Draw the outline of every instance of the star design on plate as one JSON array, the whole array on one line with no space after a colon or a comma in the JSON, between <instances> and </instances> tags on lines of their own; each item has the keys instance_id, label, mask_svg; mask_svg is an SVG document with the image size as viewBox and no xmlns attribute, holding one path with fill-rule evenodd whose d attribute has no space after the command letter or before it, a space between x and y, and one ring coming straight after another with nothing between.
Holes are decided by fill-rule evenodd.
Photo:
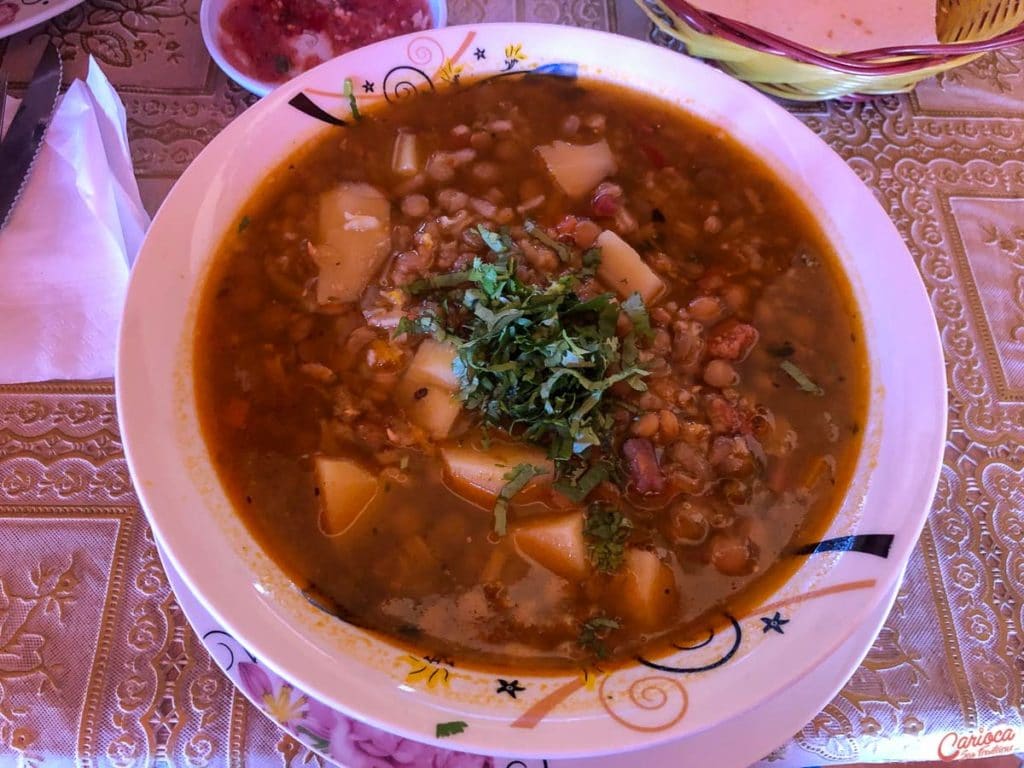
<instances>
[{"instance_id":1,"label":"star design on plate","mask_svg":"<svg viewBox=\"0 0 1024 768\"><path fill-rule=\"evenodd\" d=\"M476 60L482 60L486 58L486 54L485 49L481 48L476 48L474 52L474 57L475 55Z\"/></svg>"},{"instance_id":2,"label":"star design on plate","mask_svg":"<svg viewBox=\"0 0 1024 768\"><path fill-rule=\"evenodd\" d=\"M361 85L365 93L370 93L374 92L375 83L367 80Z\"/></svg>"},{"instance_id":3,"label":"star design on plate","mask_svg":"<svg viewBox=\"0 0 1024 768\"><path fill-rule=\"evenodd\" d=\"M784 634L783 625L789 623L790 620L785 619L781 616L780 612L776 611L773 617L759 619L764 623L763 632L766 633L772 630L780 634Z\"/></svg>"},{"instance_id":4,"label":"star design on plate","mask_svg":"<svg viewBox=\"0 0 1024 768\"><path fill-rule=\"evenodd\" d=\"M496 690L496 693L506 693L514 699L517 698L517 693L525 690L525 687L520 685L518 680L507 681L499 678L498 680L499 686Z\"/></svg>"}]
</instances>

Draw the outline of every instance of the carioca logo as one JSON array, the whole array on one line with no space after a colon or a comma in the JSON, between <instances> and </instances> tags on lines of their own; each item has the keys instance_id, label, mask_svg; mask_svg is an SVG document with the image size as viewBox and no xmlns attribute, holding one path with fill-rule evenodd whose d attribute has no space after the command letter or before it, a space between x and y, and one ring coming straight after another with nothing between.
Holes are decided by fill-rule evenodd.
<instances>
[{"instance_id":1,"label":"carioca logo","mask_svg":"<svg viewBox=\"0 0 1024 768\"><path fill-rule=\"evenodd\" d=\"M1016 737L1016 730L1010 726L1005 728L962 735L952 732L948 733L940 740L938 748L938 756L943 761L952 761L961 756L964 751L981 749L999 744L1007 743L1007 751L1012 751L1012 747Z\"/></svg>"}]
</instances>

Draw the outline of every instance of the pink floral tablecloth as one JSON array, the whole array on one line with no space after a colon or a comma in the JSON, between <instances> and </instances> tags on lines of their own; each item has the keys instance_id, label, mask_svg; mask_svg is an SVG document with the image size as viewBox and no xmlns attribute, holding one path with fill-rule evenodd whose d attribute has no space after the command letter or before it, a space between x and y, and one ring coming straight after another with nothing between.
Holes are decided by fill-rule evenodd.
<instances>
[{"instance_id":1,"label":"pink floral tablecloth","mask_svg":"<svg viewBox=\"0 0 1024 768\"><path fill-rule=\"evenodd\" d=\"M1010 48L921 85L914 94L858 105L808 104L792 110L841 154L875 192L907 240L931 297L947 355L950 427L943 473L934 506L893 611L867 659L839 695L766 761L787 765L936 758L943 740L1012 727L1024 747L1021 710L1024 670L1024 50ZM169 586L126 470L110 381L0 387L0 766L12 765L226 765L308 765L320 761L264 718L222 675L185 620ZM218 72L203 48L197 18L199 0L89 0L45 24L0 42L0 66L20 89L46 38L55 41L66 61L66 78L82 76L88 54L100 61L126 103L134 160L145 200L152 210L204 144L254 100ZM643 14L628 0L450 0L450 21L539 20L601 28L645 38L653 34ZM409 762L399 742L352 735L391 764ZM0 5L8 14L30 0L12 0Z\"/></svg>"}]
</instances>

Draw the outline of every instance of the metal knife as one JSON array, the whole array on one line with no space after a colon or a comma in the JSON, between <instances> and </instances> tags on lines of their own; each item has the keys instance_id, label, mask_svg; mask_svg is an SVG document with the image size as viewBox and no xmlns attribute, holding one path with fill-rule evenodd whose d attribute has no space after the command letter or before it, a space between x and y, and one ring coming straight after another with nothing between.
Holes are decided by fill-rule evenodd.
<instances>
[{"instance_id":1,"label":"metal knife","mask_svg":"<svg viewBox=\"0 0 1024 768\"><path fill-rule=\"evenodd\" d=\"M6 225L26 183L41 146L55 107L62 79L62 63L58 52L51 43L47 43L21 103L0 146L0 230Z\"/></svg>"}]
</instances>

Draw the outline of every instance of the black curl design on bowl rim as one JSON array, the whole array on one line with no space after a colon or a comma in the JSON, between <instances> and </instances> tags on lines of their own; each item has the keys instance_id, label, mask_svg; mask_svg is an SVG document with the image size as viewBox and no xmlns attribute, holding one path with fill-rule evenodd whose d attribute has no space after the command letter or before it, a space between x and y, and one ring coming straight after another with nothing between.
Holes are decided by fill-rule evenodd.
<instances>
[{"instance_id":1,"label":"black curl design on bowl rim","mask_svg":"<svg viewBox=\"0 0 1024 768\"><path fill-rule=\"evenodd\" d=\"M339 127L343 127L347 125L346 121L332 115L318 105L309 98L303 91L290 99L288 103L292 107L309 116L334 126Z\"/></svg>"},{"instance_id":2,"label":"black curl design on bowl rim","mask_svg":"<svg viewBox=\"0 0 1024 768\"><path fill-rule=\"evenodd\" d=\"M383 92L387 101L391 103L399 99L419 93L421 88L427 87L431 91L435 90L434 83L428 74L419 68L407 65L393 67L383 78Z\"/></svg>"},{"instance_id":3,"label":"black curl design on bowl rim","mask_svg":"<svg viewBox=\"0 0 1024 768\"><path fill-rule=\"evenodd\" d=\"M685 674L702 672L712 670L725 664L735 655L739 648L742 640L742 630L737 619L730 614L725 614L731 624L734 634L734 640L732 646L721 658L708 664L695 667L677 667L653 662L641 656L635 657L638 662L650 668L665 672L676 674ZM689 651L706 646L714 636L714 631L710 630L711 636L708 640L696 646L688 647L675 646L681 650Z\"/></svg>"},{"instance_id":4,"label":"black curl design on bowl rim","mask_svg":"<svg viewBox=\"0 0 1024 768\"><path fill-rule=\"evenodd\" d=\"M242 652L247 656L252 663L257 663L256 657L231 634L223 630L216 629L209 631L202 635L202 641L207 642L212 636L221 636L226 639L219 639L209 642L217 647L224 649L228 655L227 662L224 666L224 671L228 672L234 667L236 660L236 653L232 646L236 646Z\"/></svg>"},{"instance_id":5,"label":"black curl design on bowl rim","mask_svg":"<svg viewBox=\"0 0 1024 768\"><path fill-rule=\"evenodd\" d=\"M885 559L889 554L894 538L893 534L861 534L841 537L810 543L795 550L796 555L809 555L826 552L857 552L871 555Z\"/></svg>"}]
</instances>

